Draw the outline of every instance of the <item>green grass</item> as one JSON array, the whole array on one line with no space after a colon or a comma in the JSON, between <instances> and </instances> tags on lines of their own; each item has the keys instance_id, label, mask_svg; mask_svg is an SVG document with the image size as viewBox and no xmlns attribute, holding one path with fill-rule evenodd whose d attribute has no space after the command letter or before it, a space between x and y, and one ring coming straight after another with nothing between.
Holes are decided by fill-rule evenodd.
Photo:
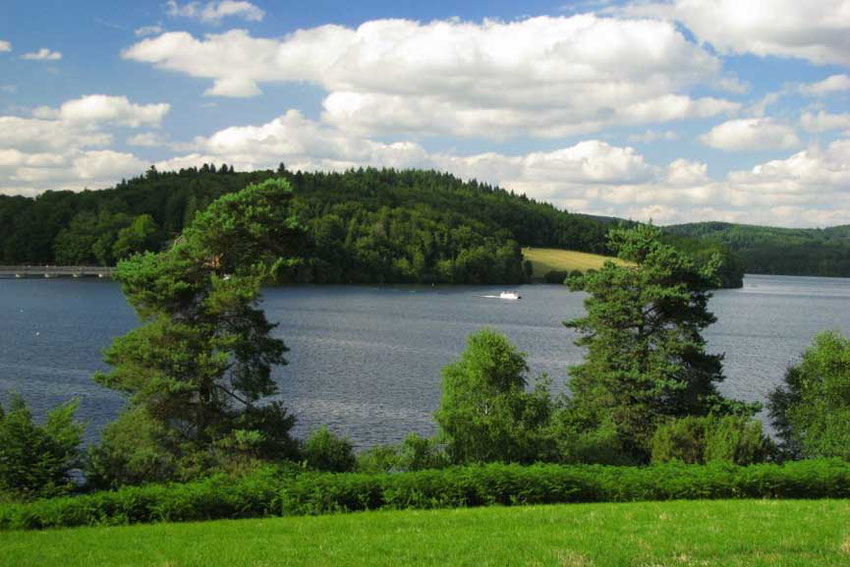
<instances>
[{"instance_id":1,"label":"green grass","mask_svg":"<svg viewBox=\"0 0 850 567\"><path fill-rule=\"evenodd\" d=\"M186 567L190 566L377 565L448 565L491 566L495 565L616 566L811 566L850 565L850 500L791 501L742 500L717 501L587 504L418 511L386 511L312 517L281 518L0 533L0 566L129 566Z\"/></svg>"},{"instance_id":2,"label":"green grass","mask_svg":"<svg viewBox=\"0 0 850 567\"><path fill-rule=\"evenodd\" d=\"M538 279L542 278L550 271L568 271L576 270L585 271L589 269L600 269L605 262L610 260L620 264L626 264L621 259L583 252L549 248L523 248L522 252L525 260L531 261L533 268L533 278Z\"/></svg>"}]
</instances>

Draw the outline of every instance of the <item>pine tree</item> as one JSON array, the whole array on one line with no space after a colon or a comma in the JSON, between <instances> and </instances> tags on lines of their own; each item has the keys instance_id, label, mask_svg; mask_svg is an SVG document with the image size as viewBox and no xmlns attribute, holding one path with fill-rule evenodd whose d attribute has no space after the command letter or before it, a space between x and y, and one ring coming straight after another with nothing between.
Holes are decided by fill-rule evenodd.
<instances>
[{"instance_id":1,"label":"pine tree","mask_svg":"<svg viewBox=\"0 0 850 567\"><path fill-rule=\"evenodd\" d=\"M583 363L570 368L571 411L573 419L586 431L612 421L625 451L638 460L648 459L650 438L659 424L673 417L754 411L754 407L726 400L719 395L715 386L724 380L721 355L707 353L702 331L716 320L707 307L711 289L718 287L716 259L698 268L690 258L660 240L660 230L648 224L629 229L612 229L608 244L627 265L608 262L599 271L567 279L570 290L590 293L585 302L586 316L564 323L582 335L575 343L588 349Z\"/></svg>"},{"instance_id":2,"label":"pine tree","mask_svg":"<svg viewBox=\"0 0 850 567\"><path fill-rule=\"evenodd\" d=\"M270 373L273 365L284 364L285 344L270 334L274 327L257 306L261 284L287 265L293 264L303 232L289 215L287 205L292 195L286 180L274 179L222 197L198 215L168 251L135 256L119 264L116 277L144 325L117 339L105 354L112 371L96 375L97 382L130 395L128 413L106 429L103 446L95 453L95 473L105 484L174 477L188 460L199 464L215 455L249 454L259 458L285 456L295 449L288 432L294 422L279 402L265 403L266 398L278 392ZM145 461L139 453L156 456ZM141 462L142 471L132 468Z\"/></svg>"}]
</instances>

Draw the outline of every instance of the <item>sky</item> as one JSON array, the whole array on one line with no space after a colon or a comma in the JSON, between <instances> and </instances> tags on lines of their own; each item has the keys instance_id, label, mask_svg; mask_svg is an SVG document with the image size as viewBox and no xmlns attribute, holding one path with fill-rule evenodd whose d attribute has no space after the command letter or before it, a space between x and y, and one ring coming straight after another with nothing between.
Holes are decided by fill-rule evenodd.
<instances>
[{"instance_id":1,"label":"sky","mask_svg":"<svg viewBox=\"0 0 850 567\"><path fill-rule=\"evenodd\" d=\"M276 168L282 161L289 170L342 170L364 166L435 169L499 185L571 211L653 221L660 224L713 220L793 227L819 227L850 223L850 0L486 1L235 1L4 0L0 5L0 194L35 196L47 190L103 189L155 167L162 171L209 163L233 165L237 170Z\"/></svg>"}]
</instances>

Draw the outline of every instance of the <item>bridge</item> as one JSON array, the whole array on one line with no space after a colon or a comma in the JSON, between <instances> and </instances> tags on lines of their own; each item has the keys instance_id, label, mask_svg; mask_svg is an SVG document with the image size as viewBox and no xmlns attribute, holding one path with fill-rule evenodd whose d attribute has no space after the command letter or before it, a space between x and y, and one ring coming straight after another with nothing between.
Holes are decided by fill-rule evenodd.
<instances>
[{"instance_id":1,"label":"bridge","mask_svg":"<svg viewBox=\"0 0 850 567\"><path fill-rule=\"evenodd\" d=\"M83 277L91 277L106 278L111 277L114 268L109 267L91 266L0 266L0 278L47 278L70 277L76 278Z\"/></svg>"}]
</instances>

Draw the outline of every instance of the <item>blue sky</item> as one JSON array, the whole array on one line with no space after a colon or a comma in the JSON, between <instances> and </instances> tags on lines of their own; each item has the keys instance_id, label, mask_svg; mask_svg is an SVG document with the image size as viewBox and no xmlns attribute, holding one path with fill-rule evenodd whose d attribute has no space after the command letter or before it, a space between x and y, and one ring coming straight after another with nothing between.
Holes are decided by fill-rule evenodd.
<instances>
[{"instance_id":1,"label":"blue sky","mask_svg":"<svg viewBox=\"0 0 850 567\"><path fill-rule=\"evenodd\" d=\"M0 193L34 195L49 189L103 189L152 165L168 170L208 162L233 164L237 169L276 167L279 162L305 170L374 166L434 168L495 183L575 211L622 216L662 223L719 220L788 226L822 226L850 223L850 4L847 0L713 0L538 2L279 2L223 0L186 2L7 2L0 5Z\"/></svg>"}]
</instances>

